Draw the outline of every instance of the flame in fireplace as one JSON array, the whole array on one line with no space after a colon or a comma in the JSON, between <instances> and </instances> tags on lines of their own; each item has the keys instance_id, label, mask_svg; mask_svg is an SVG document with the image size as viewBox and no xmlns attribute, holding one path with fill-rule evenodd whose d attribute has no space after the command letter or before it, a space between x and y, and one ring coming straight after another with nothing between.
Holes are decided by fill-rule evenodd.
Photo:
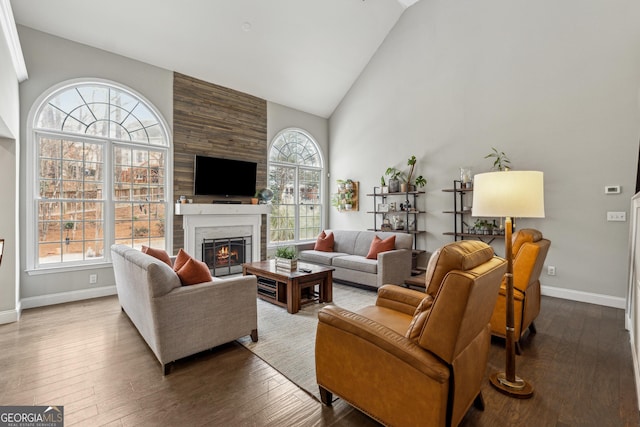
<instances>
[{"instance_id":1,"label":"flame in fireplace","mask_svg":"<svg viewBox=\"0 0 640 427\"><path fill-rule=\"evenodd\" d=\"M238 250L230 250L229 246L223 246L217 251L216 256L215 263L216 261L216 266L220 266L224 265L233 264L238 262Z\"/></svg>"}]
</instances>

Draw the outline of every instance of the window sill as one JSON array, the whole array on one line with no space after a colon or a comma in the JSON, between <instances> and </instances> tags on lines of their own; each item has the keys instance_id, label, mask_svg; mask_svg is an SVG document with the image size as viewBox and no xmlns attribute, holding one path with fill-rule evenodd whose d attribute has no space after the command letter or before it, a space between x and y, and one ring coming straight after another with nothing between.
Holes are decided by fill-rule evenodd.
<instances>
[{"instance_id":1,"label":"window sill","mask_svg":"<svg viewBox=\"0 0 640 427\"><path fill-rule=\"evenodd\" d=\"M31 268L24 271L30 276L34 276L48 274L64 273L77 271L88 270L92 270L104 268L111 268L113 263L105 261L98 262L89 264L60 266L49 267Z\"/></svg>"}]
</instances>

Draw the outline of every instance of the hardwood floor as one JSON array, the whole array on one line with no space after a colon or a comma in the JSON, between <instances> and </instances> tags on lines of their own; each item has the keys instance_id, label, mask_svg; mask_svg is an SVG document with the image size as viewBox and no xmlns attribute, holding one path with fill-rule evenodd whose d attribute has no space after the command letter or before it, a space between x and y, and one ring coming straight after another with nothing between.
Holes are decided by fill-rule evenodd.
<instances>
[{"instance_id":1,"label":"hardwood floor","mask_svg":"<svg viewBox=\"0 0 640 427\"><path fill-rule=\"evenodd\" d=\"M332 408L326 408L238 343L231 343L177 362L170 375L162 377L158 362L120 308L116 296L27 310L19 322L0 326L0 405L64 405L65 425L98 426L212 425L217 426L374 426L379 425L339 399ZM536 322L538 333L523 342L523 354L517 358L517 374L535 384L535 396L528 400L517 400L498 394L486 381L483 387L486 409L482 412L472 408L463 421L462 426L636 426L640 423L628 334L625 330L622 310L543 297L543 313ZM487 374L504 369L504 342L496 340L492 343Z\"/></svg>"}]
</instances>

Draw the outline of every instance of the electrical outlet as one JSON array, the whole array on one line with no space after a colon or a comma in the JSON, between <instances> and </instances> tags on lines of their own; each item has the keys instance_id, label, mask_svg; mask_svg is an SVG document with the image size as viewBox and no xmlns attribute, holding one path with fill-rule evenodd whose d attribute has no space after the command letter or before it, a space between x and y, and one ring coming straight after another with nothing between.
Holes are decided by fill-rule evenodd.
<instances>
[{"instance_id":1,"label":"electrical outlet","mask_svg":"<svg viewBox=\"0 0 640 427\"><path fill-rule=\"evenodd\" d=\"M92 284L96 284L97 282L97 274L90 274L89 277L89 283Z\"/></svg>"},{"instance_id":2,"label":"electrical outlet","mask_svg":"<svg viewBox=\"0 0 640 427\"><path fill-rule=\"evenodd\" d=\"M556 267L554 266L548 266L547 273L547 275L551 276L555 276L556 274Z\"/></svg>"}]
</instances>

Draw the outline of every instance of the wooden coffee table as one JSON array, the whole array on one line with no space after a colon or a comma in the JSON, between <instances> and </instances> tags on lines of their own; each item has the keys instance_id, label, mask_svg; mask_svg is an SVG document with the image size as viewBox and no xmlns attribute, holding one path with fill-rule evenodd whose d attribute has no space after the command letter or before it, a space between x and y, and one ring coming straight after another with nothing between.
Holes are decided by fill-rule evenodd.
<instances>
[{"instance_id":1,"label":"wooden coffee table","mask_svg":"<svg viewBox=\"0 0 640 427\"><path fill-rule=\"evenodd\" d=\"M275 268L275 260L262 261L243 264L243 275L255 275L257 279L257 296L264 300L287 308L288 312L293 314L299 311L302 304L315 300L319 302L332 302L332 276L333 268L298 262L298 270L291 272ZM315 288L317 284L319 288L315 298ZM303 300L303 291L309 296ZM300 269L307 269L311 272L304 272Z\"/></svg>"}]
</instances>

